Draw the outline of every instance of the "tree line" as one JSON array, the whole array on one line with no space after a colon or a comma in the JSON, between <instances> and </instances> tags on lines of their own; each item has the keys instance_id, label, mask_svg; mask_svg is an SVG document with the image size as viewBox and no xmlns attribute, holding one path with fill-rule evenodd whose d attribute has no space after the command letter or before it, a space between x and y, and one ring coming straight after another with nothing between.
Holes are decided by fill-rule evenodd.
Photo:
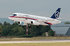
<instances>
[{"instance_id":1,"label":"tree line","mask_svg":"<svg viewBox=\"0 0 70 46\"><path fill-rule=\"evenodd\" d=\"M49 37L50 36L54 36L54 30L53 32L49 25L48 26L38 25L32 25L28 24L28 35L26 35L27 31L26 33L26 25L22 26L24 25L18 25L20 24L16 23L11 24L7 22L2 23L4 24L0 23L0 35L1 37L5 37L8 36L6 37L10 36L11 38L11 36L16 37L31 37L42 36L46 36L44 35L46 31L47 32L48 32Z\"/></svg>"}]
</instances>

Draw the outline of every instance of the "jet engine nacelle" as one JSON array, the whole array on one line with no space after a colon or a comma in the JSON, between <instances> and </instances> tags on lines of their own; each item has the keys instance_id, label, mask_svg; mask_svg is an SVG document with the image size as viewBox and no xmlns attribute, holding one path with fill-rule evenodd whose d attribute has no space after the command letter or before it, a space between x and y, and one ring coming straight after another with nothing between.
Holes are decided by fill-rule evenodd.
<instances>
[{"instance_id":1,"label":"jet engine nacelle","mask_svg":"<svg viewBox=\"0 0 70 46\"><path fill-rule=\"evenodd\" d=\"M32 20L30 23L34 25L40 25L40 23L36 21Z\"/></svg>"},{"instance_id":2,"label":"jet engine nacelle","mask_svg":"<svg viewBox=\"0 0 70 46\"><path fill-rule=\"evenodd\" d=\"M18 21L14 21L20 25L24 25L24 22Z\"/></svg>"},{"instance_id":3,"label":"jet engine nacelle","mask_svg":"<svg viewBox=\"0 0 70 46\"><path fill-rule=\"evenodd\" d=\"M31 21L31 24L35 23L33 22L35 21Z\"/></svg>"},{"instance_id":4,"label":"jet engine nacelle","mask_svg":"<svg viewBox=\"0 0 70 46\"><path fill-rule=\"evenodd\" d=\"M21 22L16 22L19 24L21 24Z\"/></svg>"}]
</instances>

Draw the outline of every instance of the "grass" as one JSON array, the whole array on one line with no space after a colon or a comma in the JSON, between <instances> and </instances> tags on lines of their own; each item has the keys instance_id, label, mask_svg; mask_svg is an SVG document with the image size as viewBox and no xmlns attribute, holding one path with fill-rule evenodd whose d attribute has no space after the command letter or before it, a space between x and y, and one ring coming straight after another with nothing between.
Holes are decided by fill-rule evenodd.
<instances>
[{"instance_id":1,"label":"grass","mask_svg":"<svg viewBox=\"0 0 70 46\"><path fill-rule=\"evenodd\" d=\"M70 39L70 37L38 37L26 38L17 38L11 37L13 38L9 37L2 37L1 36L0 41L29 41L42 40L51 40L49 39L53 40L52 39L56 40L59 39L59 40L66 39Z\"/></svg>"},{"instance_id":2,"label":"grass","mask_svg":"<svg viewBox=\"0 0 70 46\"><path fill-rule=\"evenodd\" d=\"M64 43L21 43L17 44L19 43L13 44L0 44L0 46L70 46L70 42L64 42L66 43L62 42Z\"/></svg>"}]
</instances>

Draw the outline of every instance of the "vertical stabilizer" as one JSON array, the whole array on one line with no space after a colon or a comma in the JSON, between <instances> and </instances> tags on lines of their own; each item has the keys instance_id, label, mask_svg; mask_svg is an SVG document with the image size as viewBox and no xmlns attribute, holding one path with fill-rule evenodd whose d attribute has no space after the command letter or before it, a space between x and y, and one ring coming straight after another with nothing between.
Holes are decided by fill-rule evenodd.
<instances>
[{"instance_id":1,"label":"vertical stabilizer","mask_svg":"<svg viewBox=\"0 0 70 46\"><path fill-rule=\"evenodd\" d=\"M55 13L50 17L54 19L60 18L59 17L59 16L61 8L58 8Z\"/></svg>"}]
</instances>

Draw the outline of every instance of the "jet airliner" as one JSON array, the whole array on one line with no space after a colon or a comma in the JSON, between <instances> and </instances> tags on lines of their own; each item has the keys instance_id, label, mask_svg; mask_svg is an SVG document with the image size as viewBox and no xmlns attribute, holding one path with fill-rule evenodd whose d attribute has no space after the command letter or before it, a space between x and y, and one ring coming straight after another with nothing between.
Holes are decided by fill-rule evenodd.
<instances>
[{"instance_id":1,"label":"jet airliner","mask_svg":"<svg viewBox=\"0 0 70 46\"><path fill-rule=\"evenodd\" d=\"M40 25L52 25L57 24L62 22L58 20L61 8L58 8L54 14L50 17L46 17L34 15L27 14L21 13L14 13L10 16L8 17L9 19L14 21L15 22L19 23L20 24L27 25L27 24Z\"/></svg>"}]
</instances>

